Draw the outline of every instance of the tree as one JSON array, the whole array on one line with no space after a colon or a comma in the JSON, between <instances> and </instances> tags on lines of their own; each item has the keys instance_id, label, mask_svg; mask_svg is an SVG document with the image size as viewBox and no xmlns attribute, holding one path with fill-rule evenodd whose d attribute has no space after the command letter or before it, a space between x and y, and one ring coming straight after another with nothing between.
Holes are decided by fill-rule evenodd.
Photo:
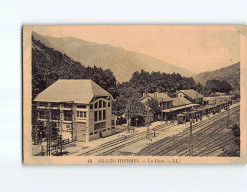
<instances>
[{"instance_id":1,"label":"tree","mask_svg":"<svg viewBox=\"0 0 247 195\"><path fill-rule=\"evenodd\" d=\"M124 111L126 107L128 100L128 99L123 96L119 96L117 97L116 97L114 101L112 103L112 111L114 115L120 116L124 114Z\"/></svg>"},{"instance_id":2,"label":"tree","mask_svg":"<svg viewBox=\"0 0 247 195\"><path fill-rule=\"evenodd\" d=\"M146 114L145 110L146 112L145 105L140 101L140 97L138 93L135 93L130 99L129 97L125 110L125 115L128 120L128 127L130 126L131 120L132 118L137 116L140 115L146 115Z\"/></svg>"},{"instance_id":3,"label":"tree","mask_svg":"<svg viewBox=\"0 0 247 195\"><path fill-rule=\"evenodd\" d=\"M222 81L214 79L212 80L208 80L206 83L204 90L208 93L213 93L218 92L225 93L229 93L232 89L231 85L226 81Z\"/></svg>"},{"instance_id":4,"label":"tree","mask_svg":"<svg viewBox=\"0 0 247 195\"><path fill-rule=\"evenodd\" d=\"M45 130L44 122L42 121L36 121L36 123L31 126L33 126L32 131L32 141L36 144L40 143L42 139L44 130Z\"/></svg>"},{"instance_id":5,"label":"tree","mask_svg":"<svg viewBox=\"0 0 247 195\"><path fill-rule=\"evenodd\" d=\"M33 100L36 96L36 95L48 87L59 79L91 79L100 86L111 94L114 98L118 96L117 81L111 70L108 69L104 70L102 68L94 66L95 67L84 67L81 63L74 61L64 54L60 52L48 47L38 40L37 40L32 37L32 94Z\"/></svg>"},{"instance_id":6,"label":"tree","mask_svg":"<svg viewBox=\"0 0 247 195\"><path fill-rule=\"evenodd\" d=\"M184 77L177 73L168 74L166 73L154 72L154 71L150 73L143 70L140 71L142 72L135 71L137 72L134 72L130 80L130 85L136 89L141 93L143 93L146 89L147 91L154 93L158 87L160 90L160 92L175 92L176 90L187 89L196 89L196 85L194 80L191 76L190 78Z\"/></svg>"},{"instance_id":7,"label":"tree","mask_svg":"<svg viewBox=\"0 0 247 195\"><path fill-rule=\"evenodd\" d=\"M219 92L220 90L220 81L215 79L211 80L208 80L206 83L205 87L205 91L208 93L212 93Z\"/></svg>"},{"instance_id":8,"label":"tree","mask_svg":"<svg viewBox=\"0 0 247 195\"><path fill-rule=\"evenodd\" d=\"M220 82L221 86L221 91L220 92L224 93L228 93L232 90L232 86L226 81L224 81L224 80Z\"/></svg>"},{"instance_id":9,"label":"tree","mask_svg":"<svg viewBox=\"0 0 247 195\"><path fill-rule=\"evenodd\" d=\"M160 114L159 102L155 100L152 98L150 99L148 99L147 105L151 108L154 113L156 120L159 113Z\"/></svg>"},{"instance_id":10,"label":"tree","mask_svg":"<svg viewBox=\"0 0 247 195\"><path fill-rule=\"evenodd\" d=\"M198 93L202 93L203 91L203 85L201 83L197 83L196 86L196 90Z\"/></svg>"}]
</instances>

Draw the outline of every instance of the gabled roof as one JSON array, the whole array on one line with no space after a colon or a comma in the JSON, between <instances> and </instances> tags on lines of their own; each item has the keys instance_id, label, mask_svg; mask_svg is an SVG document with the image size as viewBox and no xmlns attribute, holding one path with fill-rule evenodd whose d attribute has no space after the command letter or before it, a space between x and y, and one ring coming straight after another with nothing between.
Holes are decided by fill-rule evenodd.
<instances>
[{"instance_id":1,"label":"gabled roof","mask_svg":"<svg viewBox=\"0 0 247 195\"><path fill-rule=\"evenodd\" d=\"M168 102L173 100L165 93L148 93L144 98L144 99L149 96L150 97L158 101L159 102Z\"/></svg>"},{"instance_id":2,"label":"gabled roof","mask_svg":"<svg viewBox=\"0 0 247 195\"><path fill-rule=\"evenodd\" d=\"M192 89L188 89L186 90L179 90L176 94L180 92L181 92L193 99L199 98L203 98L203 96L194 90Z\"/></svg>"},{"instance_id":3,"label":"gabled roof","mask_svg":"<svg viewBox=\"0 0 247 195\"><path fill-rule=\"evenodd\" d=\"M179 106L191 104L191 102L185 98L181 97L176 97L171 99L173 100L172 104L172 107L178 107Z\"/></svg>"},{"instance_id":4,"label":"gabled roof","mask_svg":"<svg viewBox=\"0 0 247 195\"><path fill-rule=\"evenodd\" d=\"M85 79L79 80L63 79L62 79L57 81L43 91L39 94L38 94L34 100L34 101L47 102L70 102L87 104L91 101L93 97L98 96L109 96L111 97L110 93L109 93L94 82L91 80Z\"/></svg>"}]
</instances>

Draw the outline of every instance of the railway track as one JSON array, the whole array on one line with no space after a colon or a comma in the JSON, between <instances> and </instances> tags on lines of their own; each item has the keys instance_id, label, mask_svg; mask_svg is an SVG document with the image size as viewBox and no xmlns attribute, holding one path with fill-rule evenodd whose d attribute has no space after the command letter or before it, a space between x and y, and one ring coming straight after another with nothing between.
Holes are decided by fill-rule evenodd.
<instances>
[{"instance_id":1,"label":"railway track","mask_svg":"<svg viewBox=\"0 0 247 195\"><path fill-rule=\"evenodd\" d=\"M211 129L207 128L203 129L206 130L203 132L207 132L209 129L211 133L203 135L203 137L199 139L196 140L196 142L193 142L193 156L198 156L200 151L205 150L206 150L213 145L214 146L222 142L226 143L227 142L229 138L233 138L233 135L232 135L228 133L224 135L221 134L222 127L227 126L223 123L221 123L217 126L209 128ZM190 155L188 149L189 148L184 145L183 144L179 151L178 151L174 153L170 155L172 156L186 156ZM201 137L201 135L194 134L194 136Z\"/></svg>"},{"instance_id":2,"label":"railway track","mask_svg":"<svg viewBox=\"0 0 247 195\"><path fill-rule=\"evenodd\" d=\"M136 133L118 138L116 139L100 145L97 147L89 151L80 154L80 156L97 155L103 156L113 152L116 150L139 141L146 138L146 132L139 132L141 133ZM157 125L154 129L156 132L157 133L167 130L176 125L174 124L160 124L162 125Z\"/></svg>"},{"instance_id":3,"label":"railway track","mask_svg":"<svg viewBox=\"0 0 247 195\"><path fill-rule=\"evenodd\" d=\"M184 147L186 146L183 145L189 142L189 136L190 132L188 127L184 131L179 134L163 139L145 148L139 152L139 155L162 155L166 154L166 153L176 149L179 147L183 147L188 148L188 146ZM206 130L211 128L216 125L218 126L216 127L220 127L221 126L216 124L215 125L214 120L220 120L220 119L224 121L226 119L221 119L225 117L226 117L227 113L226 112L222 112L211 118L207 120L198 123L194 125L193 126L193 134L198 133L196 134L202 133ZM231 109L231 114L236 113L234 112L239 112L239 106ZM180 148L181 151L185 150L184 148ZM206 126L204 128L200 129L200 128L204 126Z\"/></svg>"},{"instance_id":4,"label":"railway track","mask_svg":"<svg viewBox=\"0 0 247 195\"><path fill-rule=\"evenodd\" d=\"M104 152L98 155L101 156L109 155L117 150L129 145L139 141L143 139L144 138L139 138L141 139L137 139L128 143L125 144L112 149L108 151ZM221 115L216 115L215 118L221 117ZM176 135L175 135L171 137L176 137ZM199 125L204 125L202 124L196 124ZM214 120L212 117L211 120Z\"/></svg>"},{"instance_id":5,"label":"railway track","mask_svg":"<svg viewBox=\"0 0 247 195\"><path fill-rule=\"evenodd\" d=\"M218 128L218 126L216 126L211 128L205 127L207 128L205 131L194 134L195 135L197 139L193 142L193 147L194 149L196 148L207 147L209 143L210 144L212 143L207 141L209 140L219 141L221 140L219 139L223 139L225 140L229 135L230 134L224 135L220 134L221 131L223 126L228 126L224 123L224 119L223 118L222 124L218 125L222 128ZM189 155L188 148L182 145L180 149L180 150L173 154L173 156L178 156ZM233 120L237 119L239 116L235 115L237 116L232 117ZM194 150L194 152L197 151L195 150ZM233 114L236 112L232 113ZM214 129L216 130L213 130ZM217 137L217 140L216 139Z\"/></svg>"},{"instance_id":6,"label":"railway track","mask_svg":"<svg viewBox=\"0 0 247 195\"><path fill-rule=\"evenodd\" d=\"M102 156L109 155L122 148L135 143L142 140L146 138L146 132L139 132L141 133L136 133L118 138L116 139L100 145L97 147L86 152L79 154L81 156L87 156L91 155L98 156ZM155 127L154 128L155 132L157 133L166 131L175 126L177 125L175 124L165 124L167 123L159 125ZM225 112L222 112L204 121L199 122L193 126L199 125L203 125L224 115ZM190 128L186 128L182 133L178 134L179 135L181 136L185 134L189 129ZM237 109L235 107L231 109L231 113L232 112ZM174 139L176 135L175 135L171 137L174 137Z\"/></svg>"},{"instance_id":7,"label":"railway track","mask_svg":"<svg viewBox=\"0 0 247 195\"><path fill-rule=\"evenodd\" d=\"M145 148L141 151L140 151L139 155L164 155L168 156L181 155L188 155L188 150L189 146L188 144L190 140L190 133L189 129L185 129L180 135L169 137L159 141ZM193 137L198 136L196 137L201 137L198 135L202 135L202 133L208 132L209 129L212 136L217 130L221 129L224 124L226 115L228 113L224 112L222 114L218 114L218 116L216 119L218 119L217 124L213 123L208 123L214 121L214 119L208 120L206 120L203 124L202 122L195 125L194 124ZM239 105L231 110L231 115L235 114L239 112ZM204 137L208 137L208 135L204 133ZM202 137L202 139L197 142L199 143L203 139Z\"/></svg>"}]
</instances>

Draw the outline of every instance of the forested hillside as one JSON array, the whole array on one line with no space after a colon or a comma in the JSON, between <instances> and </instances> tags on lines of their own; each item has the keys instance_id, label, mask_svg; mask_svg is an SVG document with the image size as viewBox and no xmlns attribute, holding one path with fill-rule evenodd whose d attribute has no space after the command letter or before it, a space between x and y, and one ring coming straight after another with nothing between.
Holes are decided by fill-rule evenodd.
<instances>
[{"instance_id":1,"label":"forested hillside","mask_svg":"<svg viewBox=\"0 0 247 195\"><path fill-rule=\"evenodd\" d=\"M100 44L92 42L87 41L73 37L62 37L58 38L47 36L42 36L36 33L32 33L35 39L40 41L48 46L53 48L68 56L73 60L80 62L82 65L91 67L95 66L100 67L104 69L110 69L114 74L119 82L127 82L135 71L141 71L142 69L149 72L154 71L159 71L168 73L172 73L174 72L182 74L184 76L191 76L195 74L188 70L168 63L162 60L154 58L153 57L136 52L132 51L128 51L122 48L118 47L114 47L110 45L106 44Z\"/></svg>"},{"instance_id":2,"label":"forested hillside","mask_svg":"<svg viewBox=\"0 0 247 195\"><path fill-rule=\"evenodd\" d=\"M240 63L235 63L237 64L230 65L230 66L213 71L201 73L192 77L194 78L196 82L200 82L201 84L205 85L208 80L215 80L226 81L231 85L233 90L239 92L240 90Z\"/></svg>"},{"instance_id":3,"label":"forested hillside","mask_svg":"<svg viewBox=\"0 0 247 195\"><path fill-rule=\"evenodd\" d=\"M82 66L79 62L76 62L72 60L67 56L55 50L32 38L32 98L34 99L36 95L45 89L59 79L91 79L98 84L103 88L108 91L114 96L118 95L117 94L116 85L116 79L112 72L108 69L104 70L102 68L94 67L86 67Z\"/></svg>"},{"instance_id":4,"label":"forested hillside","mask_svg":"<svg viewBox=\"0 0 247 195\"><path fill-rule=\"evenodd\" d=\"M166 92L173 93L177 90L184 89L198 89L193 78L183 77L180 74L176 73L171 74L158 72L148 72L143 70L134 72L131 78L128 82L120 83L118 82L110 69L103 70L103 69L95 66L93 67L85 67L79 62L74 61L64 54L54 49L47 46L40 41L32 37L32 90L33 98L39 93L59 79L91 79L114 96L115 100L113 106L113 112L118 115L123 114L127 104L130 100L134 98L138 99L146 90L149 92L155 92L158 88L160 92Z\"/></svg>"}]
</instances>

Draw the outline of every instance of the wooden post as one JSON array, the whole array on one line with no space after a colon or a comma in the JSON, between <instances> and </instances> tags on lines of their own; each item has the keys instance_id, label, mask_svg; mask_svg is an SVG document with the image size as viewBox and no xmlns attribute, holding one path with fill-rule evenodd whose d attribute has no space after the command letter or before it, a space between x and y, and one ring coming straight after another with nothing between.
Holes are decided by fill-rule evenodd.
<instances>
[{"instance_id":1,"label":"wooden post","mask_svg":"<svg viewBox=\"0 0 247 195\"><path fill-rule=\"evenodd\" d=\"M193 127L193 117L190 122L190 149L189 150L190 156L193 156L193 133L192 135Z\"/></svg>"}]
</instances>

